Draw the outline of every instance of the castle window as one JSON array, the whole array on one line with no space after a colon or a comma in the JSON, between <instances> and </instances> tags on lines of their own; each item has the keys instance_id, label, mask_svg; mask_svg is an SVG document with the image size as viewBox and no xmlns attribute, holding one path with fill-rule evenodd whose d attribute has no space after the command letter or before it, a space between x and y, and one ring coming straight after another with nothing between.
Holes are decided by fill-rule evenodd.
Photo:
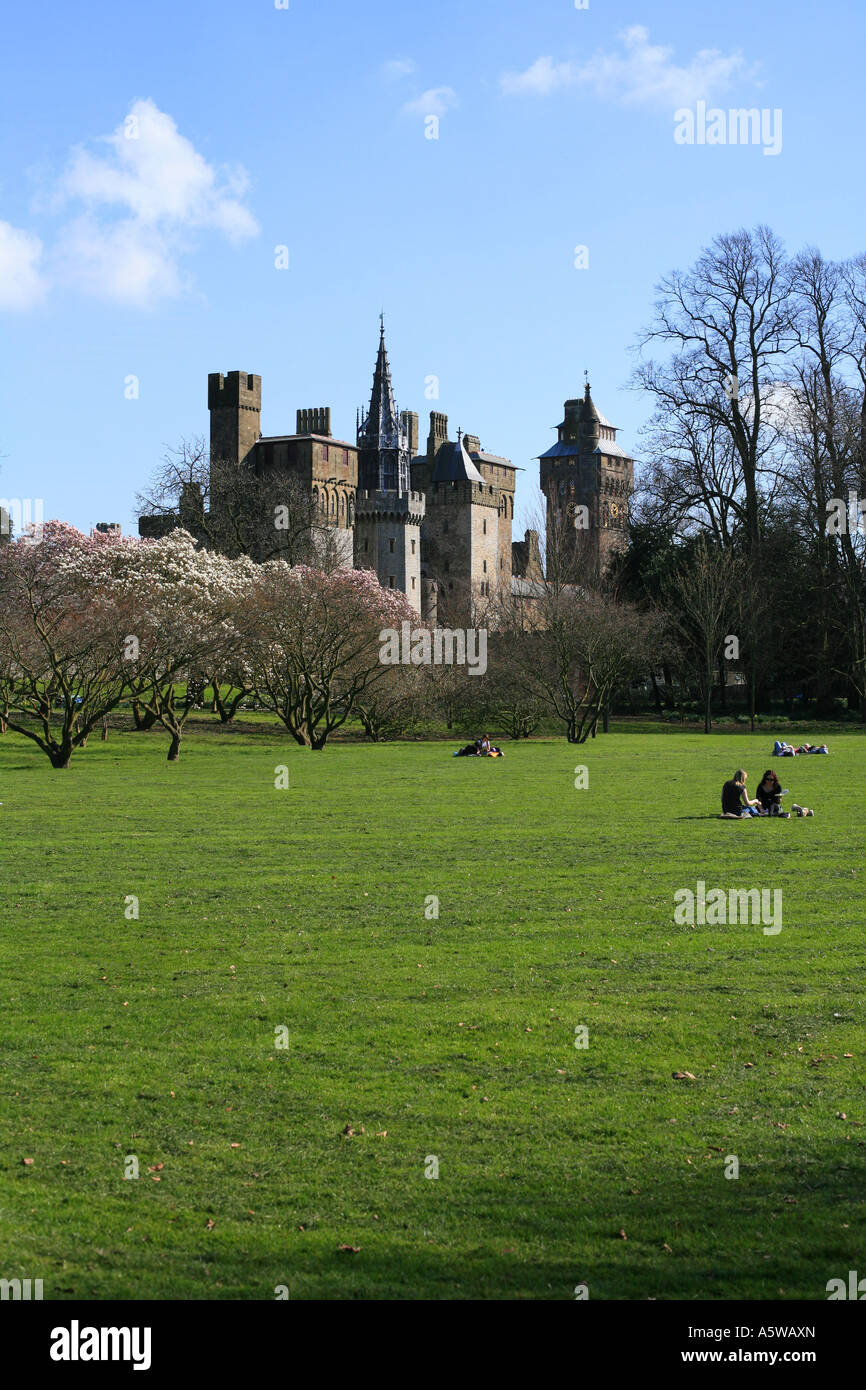
<instances>
[{"instance_id":1,"label":"castle window","mask_svg":"<svg viewBox=\"0 0 866 1390\"><path fill-rule=\"evenodd\" d=\"M487 563L486 558L483 562L483 572L486 573L487 571Z\"/></svg>"},{"instance_id":2,"label":"castle window","mask_svg":"<svg viewBox=\"0 0 866 1390\"><path fill-rule=\"evenodd\" d=\"M413 539L411 542L411 554L415 555L416 549L416 541ZM413 583L414 585L414 580Z\"/></svg>"},{"instance_id":3,"label":"castle window","mask_svg":"<svg viewBox=\"0 0 866 1390\"><path fill-rule=\"evenodd\" d=\"M321 451L321 457L323 463L328 463L329 459L329 448L327 445L323 445Z\"/></svg>"},{"instance_id":4,"label":"castle window","mask_svg":"<svg viewBox=\"0 0 866 1390\"><path fill-rule=\"evenodd\" d=\"M449 523L447 519L446 519L443 524L443 532L447 532L449 528Z\"/></svg>"},{"instance_id":5,"label":"castle window","mask_svg":"<svg viewBox=\"0 0 866 1390\"><path fill-rule=\"evenodd\" d=\"M487 524L486 520L487 519L483 520L482 526L483 534L486 535L487 533Z\"/></svg>"},{"instance_id":6,"label":"castle window","mask_svg":"<svg viewBox=\"0 0 866 1390\"><path fill-rule=\"evenodd\" d=\"M388 578L389 582L388 587L392 590L395 586L395 578L393 575L389 575Z\"/></svg>"},{"instance_id":7,"label":"castle window","mask_svg":"<svg viewBox=\"0 0 866 1390\"><path fill-rule=\"evenodd\" d=\"M389 538L389 552L394 554L395 546L395 542L394 538Z\"/></svg>"},{"instance_id":8,"label":"castle window","mask_svg":"<svg viewBox=\"0 0 866 1390\"><path fill-rule=\"evenodd\" d=\"M416 582L415 577L412 577L411 582L411 586L413 590L414 590L416 586Z\"/></svg>"}]
</instances>

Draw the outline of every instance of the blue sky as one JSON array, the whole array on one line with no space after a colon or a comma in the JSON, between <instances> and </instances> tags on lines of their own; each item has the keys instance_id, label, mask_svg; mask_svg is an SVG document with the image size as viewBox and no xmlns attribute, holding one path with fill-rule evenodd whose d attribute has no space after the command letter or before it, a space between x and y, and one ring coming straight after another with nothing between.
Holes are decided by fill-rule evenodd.
<instances>
[{"instance_id":1,"label":"blue sky","mask_svg":"<svg viewBox=\"0 0 866 1390\"><path fill-rule=\"evenodd\" d=\"M866 249L862 190L863 72L866 8L856 0L734 0L714 6L565 0L449 0L409 5L392 0L244 0L150 0L146 6L53 3L6 11L0 80L0 497L43 499L44 513L86 528L103 519L134 529L133 500L168 445L207 430L206 374L238 368L263 375L263 432L292 432L297 406L331 405L334 434L353 439L355 409L368 395L382 307L399 406L426 416L433 407L523 468L518 496L526 509L565 397L580 393L587 368L596 400L634 451L649 403L627 388L634 338L651 313L654 283L670 268L688 265L713 234L766 220L792 248L810 243L839 258ZM677 145L673 112L704 98L712 106L781 109L783 139L777 156L751 145ZM589 268L575 269L575 246L588 247ZM424 398L430 376L439 378L439 400ZM274 265L279 246L288 247L289 269ZM438 139L425 138L437 115Z\"/></svg>"}]
</instances>

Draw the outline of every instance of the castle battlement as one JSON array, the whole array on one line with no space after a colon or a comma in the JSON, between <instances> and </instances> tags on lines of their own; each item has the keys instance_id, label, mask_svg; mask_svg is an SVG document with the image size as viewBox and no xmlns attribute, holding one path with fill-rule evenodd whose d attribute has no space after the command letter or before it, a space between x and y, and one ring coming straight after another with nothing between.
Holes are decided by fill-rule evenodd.
<instances>
[{"instance_id":1,"label":"castle battlement","mask_svg":"<svg viewBox=\"0 0 866 1390\"><path fill-rule=\"evenodd\" d=\"M465 505L469 503L480 506L486 506L498 511L500 506L499 489L494 485L463 480L451 482L435 482L427 496L427 505Z\"/></svg>"},{"instance_id":2,"label":"castle battlement","mask_svg":"<svg viewBox=\"0 0 866 1390\"><path fill-rule=\"evenodd\" d=\"M261 407L261 376L245 372L233 371L225 375L221 373L208 373L208 404L209 410L224 408L250 409L260 411Z\"/></svg>"},{"instance_id":3,"label":"castle battlement","mask_svg":"<svg viewBox=\"0 0 866 1390\"><path fill-rule=\"evenodd\" d=\"M422 493L415 491L399 494L390 491L376 490L358 490L355 500L355 514L356 522L366 520L389 520L408 525L420 525L425 515L425 499Z\"/></svg>"}]
</instances>

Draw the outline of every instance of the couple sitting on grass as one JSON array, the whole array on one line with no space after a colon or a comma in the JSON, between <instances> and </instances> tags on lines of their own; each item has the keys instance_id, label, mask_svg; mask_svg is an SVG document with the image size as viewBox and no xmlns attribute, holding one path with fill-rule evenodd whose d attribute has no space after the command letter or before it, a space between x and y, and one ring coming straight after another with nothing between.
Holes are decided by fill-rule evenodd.
<instances>
[{"instance_id":1,"label":"couple sitting on grass","mask_svg":"<svg viewBox=\"0 0 866 1390\"><path fill-rule=\"evenodd\" d=\"M757 795L754 800L749 798L746 788L747 772L739 768L732 778L722 786L722 818L741 818L763 816L779 816L790 819L790 813L781 809L781 797L787 794L787 789L783 789L776 773L772 769L765 771L757 789ZM794 803L791 810L799 816L813 816L813 810Z\"/></svg>"},{"instance_id":2,"label":"couple sitting on grass","mask_svg":"<svg viewBox=\"0 0 866 1390\"><path fill-rule=\"evenodd\" d=\"M453 756L484 756L499 757L503 756L500 749L491 744L489 735L485 734L474 742L455 752Z\"/></svg>"}]
</instances>

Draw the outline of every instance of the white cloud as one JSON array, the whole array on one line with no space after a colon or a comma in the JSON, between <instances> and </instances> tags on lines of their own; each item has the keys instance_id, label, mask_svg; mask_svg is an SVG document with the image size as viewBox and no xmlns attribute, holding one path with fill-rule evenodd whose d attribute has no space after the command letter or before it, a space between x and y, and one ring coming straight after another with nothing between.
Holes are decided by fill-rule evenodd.
<instances>
[{"instance_id":1,"label":"white cloud","mask_svg":"<svg viewBox=\"0 0 866 1390\"><path fill-rule=\"evenodd\" d=\"M188 286L177 265L178 248L174 241L166 238L155 226L147 226L131 219L124 219L112 225L103 225L90 215L83 215L66 226L54 249L58 278L84 293L99 299L142 307L163 299L177 296Z\"/></svg>"},{"instance_id":2,"label":"white cloud","mask_svg":"<svg viewBox=\"0 0 866 1390\"><path fill-rule=\"evenodd\" d=\"M537 59L528 69L521 73L504 73L500 79L501 88L506 94L515 95L525 94L546 95L560 87L571 84L575 81L574 66L567 62L555 64L551 57L545 56Z\"/></svg>"},{"instance_id":3,"label":"white cloud","mask_svg":"<svg viewBox=\"0 0 866 1390\"><path fill-rule=\"evenodd\" d=\"M47 284L38 266L42 255L42 244L37 236L0 220L0 310L27 310L45 296Z\"/></svg>"},{"instance_id":4,"label":"white cloud","mask_svg":"<svg viewBox=\"0 0 866 1390\"><path fill-rule=\"evenodd\" d=\"M82 204L85 210L64 229L56 250L58 277L84 291L115 301L141 305L180 293L186 284L178 263L196 231L216 231L235 244L258 233L257 223L243 201L249 184L243 169L216 170L178 130L174 120L149 100L135 101L123 124L100 142L105 152L74 151L59 187L60 202Z\"/></svg>"},{"instance_id":5,"label":"white cloud","mask_svg":"<svg viewBox=\"0 0 866 1390\"><path fill-rule=\"evenodd\" d=\"M417 65L414 60L407 58L401 58L388 61L383 66L383 70L388 77L397 78L409 76L415 73L417 69Z\"/></svg>"},{"instance_id":6,"label":"white cloud","mask_svg":"<svg viewBox=\"0 0 866 1390\"><path fill-rule=\"evenodd\" d=\"M522 73L506 73L499 79L503 93L545 95L567 85L592 89L600 98L613 100L625 105L672 107L691 106L700 98L709 99L730 86L736 78L755 77L755 66L748 66L739 49L726 54L717 49L704 49L697 52L685 66L673 61L674 51L671 47L650 43L648 29L636 24L619 34L620 46L615 52L598 52L586 63L563 62L556 65L551 57L541 57Z\"/></svg>"},{"instance_id":7,"label":"white cloud","mask_svg":"<svg viewBox=\"0 0 866 1390\"><path fill-rule=\"evenodd\" d=\"M429 89L413 100L405 103L403 110L409 113L418 114L423 116L432 115L442 116L450 109L458 105L458 99L454 90L446 86Z\"/></svg>"}]
</instances>

